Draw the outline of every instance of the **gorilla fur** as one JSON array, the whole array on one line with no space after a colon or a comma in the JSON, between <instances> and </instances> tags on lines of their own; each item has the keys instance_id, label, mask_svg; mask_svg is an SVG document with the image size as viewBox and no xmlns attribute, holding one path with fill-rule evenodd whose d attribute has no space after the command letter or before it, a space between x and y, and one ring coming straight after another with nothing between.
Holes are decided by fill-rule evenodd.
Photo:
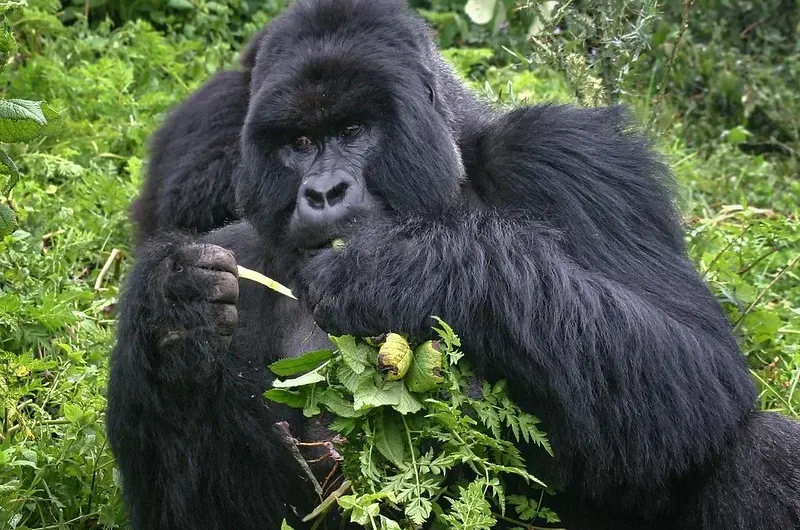
<instances>
[{"instance_id":1,"label":"gorilla fur","mask_svg":"<svg viewBox=\"0 0 800 530\"><path fill-rule=\"evenodd\" d=\"M686 255L669 172L620 108L590 109L543 105L502 112L484 106L462 88L437 54L424 25L395 0L300 0L266 29L251 74L251 95L241 135L241 165L234 184L241 221L201 237L163 232L143 244L123 295L109 391L108 432L120 469L134 529L277 528L285 515L296 528L306 528L296 518L312 508L315 496L271 426L286 419L298 438L315 436L296 414L260 398L270 383L267 363L327 345L326 333L368 336L393 331L425 339L436 314L454 327L477 374L489 380L504 378L518 404L541 418L556 454L551 459L533 447L524 450L534 472L558 490L555 507L569 530L768 530L800 527L800 425L781 416L755 411L755 388L725 316ZM321 228L322 235L346 239L344 251L319 247L294 232L302 190L324 150L307 159L306 137L325 137L352 117L365 125L360 141L369 147L357 156L331 162L363 175L350 183L370 199L370 207L352 212L352 223ZM300 304L258 286L236 282L236 262L290 285ZM187 133L178 141L209 146L213 139ZM183 169L186 158L173 162L174 172Z\"/></svg>"}]
</instances>

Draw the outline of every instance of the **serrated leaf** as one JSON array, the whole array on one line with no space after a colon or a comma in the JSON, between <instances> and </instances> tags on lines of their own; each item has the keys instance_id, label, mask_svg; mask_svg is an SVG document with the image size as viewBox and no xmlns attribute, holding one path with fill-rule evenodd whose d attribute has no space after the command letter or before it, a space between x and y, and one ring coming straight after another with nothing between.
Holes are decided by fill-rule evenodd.
<instances>
[{"instance_id":1,"label":"serrated leaf","mask_svg":"<svg viewBox=\"0 0 800 530\"><path fill-rule=\"evenodd\" d=\"M400 399L398 404L392 407L403 415L415 413L422 409L422 405L413 394L411 394L404 383L400 380Z\"/></svg>"},{"instance_id":2,"label":"serrated leaf","mask_svg":"<svg viewBox=\"0 0 800 530\"><path fill-rule=\"evenodd\" d=\"M47 124L47 120L42 110L41 102L15 99L9 100L0 100L0 142L10 143L19 142L28 142L42 135Z\"/></svg>"},{"instance_id":3,"label":"serrated leaf","mask_svg":"<svg viewBox=\"0 0 800 530\"><path fill-rule=\"evenodd\" d=\"M497 0L468 0L464 8L465 12L474 23L479 24L486 24L490 22L494 15Z\"/></svg>"},{"instance_id":4,"label":"serrated leaf","mask_svg":"<svg viewBox=\"0 0 800 530\"><path fill-rule=\"evenodd\" d=\"M83 415L82 410L76 405L69 403L63 405L62 411L64 416L70 423L75 424L79 424L81 419Z\"/></svg>"},{"instance_id":5,"label":"serrated leaf","mask_svg":"<svg viewBox=\"0 0 800 530\"><path fill-rule=\"evenodd\" d=\"M375 383L374 378L370 377L361 381L356 389L354 393L354 407L357 411L376 407L396 405L400 403L402 396L402 382L397 381L388 383L379 388Z\"/></svg>"},{"instance_id":6,"label":"serrated leaf","mask_svg":"<svg viewBox=\"0 0 800 530\"><path fill-rule=\"evenodd\" d=\"M370 379L378 373L373 370L367 370L358 375L346 364L341 364L337 370L336 376L340 382L351 394L355 394L360 384L366 379Z\"/></svg>"},{"instance_id":7,"label":"serrated leaf","mask_svg":"<svg viewBox=\"0 0 800 530\"><path fill-rule=\"evenodd\" d=\"M402 420L388 410L384 410L380 419L374 423L375 429L375 435L374 440L377 448L382 455L396 466L402 468L405 461L405 429L402 423Z\"/></svg>"},{"instance_id":8,"label":"serrated leaf","mask_svg":"<svg viewBox=\"0 0 800 530\"><path fill-rule=\"evenodd\" d=\"M278 376L284 377L306 372L316 369L323 363L327 361L333 357L334 352L330 350L317 350L305 354L299 357L282 359L269 365L270 370Z\"/></svg>"},{"instance_id":9,"label":"serrated leaf","mask_svg":"<svg viewBox=\"0 0 800 530\"><path fill-rule=\"evenodd\" d=\"M316 371L310 372L298 377L281 381L282 380L277 380L273 381L273 387L278 388L291 388L309 385L325 381L325 377Z\"/></svg>"},{"instance_id":10,"label":"serrated leaf","mask_svg":"<svg viewBox=\"0 0 800 530\"><path fill-rule=\"evenodd\" d=\"M306 402L306 396L297 391L292 391L281 388L274 388L264 392L264 397L275 402L285 404L294 408L302 408Z\"/></svg>"},{"instance_id":11,"label":"serrated leaf","mask_svg":"<svg viewBox=\"0 0 800 530\"><path fill-rule=\"evenodd\" d=\"M47 121L47 122L40 134L42 136L51 135L63 126L63 120L61 115L46 103L42 102L41 107L42 113Z\"/></svg>"},{"instance_id":12,"label":"serrated leaf","mask_svg":"<svg viewBox=\"0 0 800 530\"><path fill-rule=\"evenodd\" d=\"M16 213L12 210L8 204L2 203L4 204L0 204L0 238L4 237L14 232L17 227L17 220Z\"/></svg>"},{"instance_id":13,"label":"serrated leaf","mask_svg":"<svg viewBox=\"0 0 800 530\"><path fill-rule=\"evenodd\" d=\"M13 34L9 31L4 29L0 29L0 55L7 55L16 50L17 46L16 41Z\"/></svg>"},{"instance_id":14,"label":"serrated leaf","mask_svg":"<svg viewBox=\"0 0 800 530\"><path fill-rule=\"evenodd\" d=\"M330 339L338 348L342 355L343 360L352 371L357 374L361 374L369 364L369 355L374 353L374 350L368 345L361 343L357 343L354 337L349 335L338 337L331 336Z\"/></svg>"},{"instance_id":15,"label":"serrated leaf","mask_svg":"<svg viewBox=\"0 0 800 530\"><path fill-rule=\"evenodd\" d=\"M364 412L356 411L352 402L348 401L339 391L329 386L319 397L319 403L323 405L339 417L348 418L356 418L364 415Z\"/></svg>"}]
</instances>

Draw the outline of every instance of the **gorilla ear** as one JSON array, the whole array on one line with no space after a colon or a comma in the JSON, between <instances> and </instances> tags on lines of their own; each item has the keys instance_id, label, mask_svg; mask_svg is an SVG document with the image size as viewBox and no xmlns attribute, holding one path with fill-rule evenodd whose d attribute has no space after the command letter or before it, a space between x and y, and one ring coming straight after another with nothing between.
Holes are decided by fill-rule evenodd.
<instances>
[{"instance_id":1,"label":"gorilla ear","mask_svg":"<svg viewBox=\"0 0 800 530\"><path fill-rule=\"evenodd\" d=\"M430 83L426 83L427 89L428 87L430 101L434 108L435 110L436 108L436 92L434 88Z\"/></svg>"},{"instance_id":2,"label":"gorilla ear","mask_svg":"<svg viewBox=\"0 0 800 530\"><path fill-rule=\"evenodd\" d=\"M423 74L423 82L428 90L429 98L430 102L434 108L434 110L438 110L438 103L439 99L437 78L434 74L430 69L426 67Z\"/></svg>"}]
</instances>

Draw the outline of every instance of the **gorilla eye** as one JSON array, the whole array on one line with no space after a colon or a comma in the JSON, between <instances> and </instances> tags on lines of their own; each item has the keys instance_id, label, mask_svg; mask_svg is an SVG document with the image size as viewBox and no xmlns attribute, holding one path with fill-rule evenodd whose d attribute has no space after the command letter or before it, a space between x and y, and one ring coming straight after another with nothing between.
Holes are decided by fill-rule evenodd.
<instances>
[{"instance_id":1,"label":"gorilla eye","mask_svg":"<svg viewBox=\"0 0 800 530\"><path fill-rule=\"evenodd\" d=\"M362 126L358 124L355 124L348 126L343 129L340 134L344 138L353 138L357 136L362 130Z\"/></svg>"},{"instance_id":2,"label":"gorilla eye","mask_svg":"<svg viewBox=\"0 0 800 530\"><path fill-rule=\"evenodd\" d=\"M306 149L310 148L313 144L312 140L307 136L300 136L294 140L293 144L295 148L302 149Z\"/></svg>"}]
</instances>

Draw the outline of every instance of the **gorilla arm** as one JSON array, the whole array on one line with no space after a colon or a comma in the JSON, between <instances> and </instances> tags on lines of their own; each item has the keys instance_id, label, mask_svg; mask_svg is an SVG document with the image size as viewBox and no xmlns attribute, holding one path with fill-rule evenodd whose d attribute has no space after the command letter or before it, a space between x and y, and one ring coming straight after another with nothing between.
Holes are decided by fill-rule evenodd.
<instances>
[{"instance_id":1,"label":"gorilla arm","mask_svg":"<svg viewBox=\"0 0 800 530\"><path fill-rule=\"evenodd\" d=\"M556 454L551 482L617 507L647 500L652 511L670 477L697 467L714 453L752 405L755 389L722 312L683 252L678 225L658 173L664 171L641 141L616 128L614 111L585 111L544 107L510 113L465 136L464 155L470 180L486 206L478 211L447 212L433 220L368 223L353 235L343 251L328 250L310 260L294 290L311 305L318 323L328 332L367 335L390 331L422 336L430 333L431 315L441 316L461 336L463 347L480 376L507 379L518 404L542 418Z\"/></svg>"},{"instance_id":2,"label":"gorilla arm","mask_svg":"<svg viewBox=\"0 0 800 530\"><path fill-rule=\"evenodd\" d=\"M302 514L313 508L313 491L304 484L302 473L273 429L274 422L291 417L274 406L266 406L260 394L267 387L265 362L256 353L265 339L247 343L241 319L268 320L262 311L249 307L269 307L260 298L256 304L244 285L240 296L236 280L236 261L230 253L216 245L199 244L189 238L165 234L147 242L140 251L121 300L118 339L113 354L108 396L107 427L110 442L122 474L125 495L133 529L171 529L278 528L283 517L293 520L291 504ZM236 242L254 239L242 223L225 228L206 238L235 250L243 263L254 266L247 258L255 254ZM256 286L258 296L267 290Z\"/></svg>"}]
</instances>

